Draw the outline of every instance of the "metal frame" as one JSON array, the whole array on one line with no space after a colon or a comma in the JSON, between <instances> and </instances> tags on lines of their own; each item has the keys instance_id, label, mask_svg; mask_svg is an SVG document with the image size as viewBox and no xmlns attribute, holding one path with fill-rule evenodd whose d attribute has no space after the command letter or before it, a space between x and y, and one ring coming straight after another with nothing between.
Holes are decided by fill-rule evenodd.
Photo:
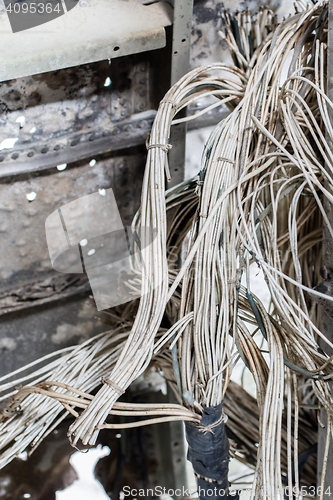
<instances>
[{"instance_id":1,"label":"metal frame","mask_svg":"<svg viewBox=\"0 0 333 500\"><path fill-rule=\"evenodd\" d=\"M136 0L120 1L98 0L80 0L75 8L51 22L23 31L13 34L4 7L0 11L0 41L3 53L0 63L0 81L47 72L70 67L165 47L166 41L165 27L172 24L172 13L171 6L165 2L161 2L145 5Z\"/></svg>"},{"instance_id":2,"label":"metal frame","mask_svg":"<svg viewBox=\"0 0 333 500\"><path fill-rule=\"evenodd\" d=\"M193 0L175 0L174 7L173 39L172 52L171 75L171 85L175 84L178 80L188 72L190 67L190 58L191 38L193 7ZM169 154L170 162L170 170L172 178L170 183L170 187L182 182L184 178L185 152L186 146L186 124L179 124L172 127L170 141L173 147Z\"/></svg>"}]
</instances>

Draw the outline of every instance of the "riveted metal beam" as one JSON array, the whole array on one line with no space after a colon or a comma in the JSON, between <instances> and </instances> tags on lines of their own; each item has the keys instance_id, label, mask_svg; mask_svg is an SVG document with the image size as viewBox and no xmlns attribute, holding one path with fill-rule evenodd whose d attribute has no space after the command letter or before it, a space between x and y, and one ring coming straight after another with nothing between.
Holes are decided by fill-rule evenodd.
<instances>
[{"instance_id":1,"label":"riveted metal beam","mask_svg":"<svg viewBox=\"0 0 333 500\"><path fill-rule=\"evenodd\" d=\"M175 0L174 5L173 40L172 51L171 78L172 85L176 82L189 71L190 67L191 32L192 28L193 0ZM170 183L170 187L183 181L184 177L186 138L186 124L179 124L172 127L170 141L173 147L169 154L169 162L172 179Z\"/></svg>"}]
</instances>

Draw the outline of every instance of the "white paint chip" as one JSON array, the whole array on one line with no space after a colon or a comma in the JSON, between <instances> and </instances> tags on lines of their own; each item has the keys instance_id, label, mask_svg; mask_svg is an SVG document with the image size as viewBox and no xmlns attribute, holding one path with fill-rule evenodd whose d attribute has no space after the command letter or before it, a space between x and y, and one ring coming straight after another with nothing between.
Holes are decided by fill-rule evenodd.
<instances>
[{"instance_id":1,"label":"white paint chip","mask_svg":"<svg viewBox=\"0 0 333 500\"><path fill-rule=\"evenodd\" d=\"M27 194L26 195L26 196L28 200L29 201L31 202L35 200L37 195L36 193L32 191L33 192L31 192Z\"/></svg>"},{"instance_id":2,"label":"white paint chip","mask_svg":"<svg viewBox=\"0 0 333 500\"><path fill-rule=\"evenodd\" d=\"M57 166L57 169L60 171L62 171L66 169L67 165L66 163L62 164L61 164Z\"/></svg>"},{"instance_id":3,"label":"white paint chip","mask_svg":"<svg viewBox=\"0 0 333 500\"><path fill-rule=\"evenodd\" d=\"M37 129L35 128L37 127L32 127L30 130L30 134L31 134L35 133Z\"/></svg>"},{"instance_id":4,"label":"white paint chip","mask_svg":"<svg viewBox=\"0 0 333 500\"><path fill-rule=\"evenodd\" d=\"M17 458L21 459L19 460L27 461L28 459L28 453L26 451L19 453L17 456Z\"/></svg>"},{"instance_id":5,"label":"white paint chip","mask_svg":"<svg viewBox=\"0 0 333 500\"><path fill-rule=\"evenodd\" d=\"M19 123L20 124L20 128L21 128L25 125L26 121L24 116L20 116L16 119L16 123Z\"/></svg>"},{"instance_id":6,"label":"white paint chip","mask_svg":"<svg viewBox=\"0 0 333 500\"><path fill-rule=\"evenodd\" d=\"M95 249L92 249L88 251L87 255L89 256L93 255L96 251Z\"/></svg>"},{"instance_id":7,"label":"white paint chip","mask_svg":"<svg viewBox=\"0 0 333 500\"><path fill-rule=\"evenodd\" d=\"M99 193L101 196L105 196L106 194L106 190L104 189L99 189Z\"/></svg>"},{"instance_id":8,"label":"white paint chip","mask_svg":"<svg viewBox=\"0 0 333 500\"><path fill-rule=\"evenodd\" d=\"M95 476L94 471L96 465L100 459L110 454L110 447L98 445L96 448L91 448L89 452L83 453L79 451L73 454L70 458L70 463L77 474L78 479L76 480L69 486L63 490L56 492L56 500L71 500L75 499L86 500L109 500L109 496L106 494L104 489Z\"/></svg>"},{"instance_id":9,"label":"white paint chip","mask_svg":"<svg viewBox=\"0 0 333 500\"><path fill-rule=\"evenodd\" d=\"M96 160L94 159L92 159L89 164L90 167L92 167L96 165Z\"/></svg>"},{"instance_id":10,"label":"white paint chip","mask_svg":"<svg viewBox=\"0 0 333 500\"><path fill-rule=\"evenodd\" d=\"M104 84L104 87L106 87L110 86L112 82L111 81L110 77L107 77Z\"/></svg>"},{"instance_id":11,"label":"white paint chip","mask_svg":"<svg viewBox=\"0 0 333 500\"><path fill-rule=\"evenodd\" d=\"M17 342L12 338L8 337L4 337L0 339L0 349L1 349L10 350L8 351L14 350L17 346Z\"/></svg>"},{"instance_id":12,"label":"white paint chip","mask_svg":"<svg viewBox=\"0 0 333 500\"><path fill-rule=\"evenodd\" d=\"M87 245L88 241L87 239L83 239L80 241L80 245L83 247Z\"/></svg>"},{"instance_id":13,"label":"white paint chip","mask_svg":"<svg viewBox=\"0 0 333 500\"><path fill-rule=\"evenodd\" d=\"M16 138L8 138L3 140L0 144L0 150L8 149L12 149L13 148L15 144L18 139L18 137Z\"/></svg>"}]
</instances>

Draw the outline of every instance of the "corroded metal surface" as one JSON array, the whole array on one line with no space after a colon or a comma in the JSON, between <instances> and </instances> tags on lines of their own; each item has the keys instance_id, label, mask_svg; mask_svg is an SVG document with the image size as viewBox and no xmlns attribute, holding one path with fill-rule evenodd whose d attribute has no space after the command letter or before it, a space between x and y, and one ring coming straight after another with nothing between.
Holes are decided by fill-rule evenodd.
<instances>
[{"instance_id":1,"label":"corroded metal surface","mask_svg":"<svg viewBox=\"0 0 333 500\"><path fill-rule=\"evenodd\" d=\"M3 290L0 296L0 315L2 315L33 308L53 302L60 299L67 299L74 295L86 292L90 289L86 276L69 275L59 274L51 274L45 278L37 280L19 285Z\"/></svg>"},{"instance_id":2,"label":"corroded metal surface","mask_svg":"<svg viewBox=\"0 0 333 500\"><path fill-rule=\"evenodd\" d=\"M191 30L192 26L193 0L174 0L174 7L173 37L172 48L171 75L171 85L174 84L190 70ZM173 147L169 154L169 166L172 179L170 185L172 186L181 183L184 179L185 154L186 142L186 135L187 123L176 124L171 130L170 139ZM181 114L184 116L184 112Z\"/></svg>"},{"instance_id":3,"label":"corroded metal surface","mask_svg":"<svg viewBox=\"0 0 333 500\"><path fill-rule=\"evenodd\" d=\"M88 293L82 293L60 299L49 303L0 316L0 376L8 373L47 354L69 346L78 344L88 339L93 335L109 329L97 317L97 311L94 301L90 298Z\"/></svg>"},{"instance_id":4,"label":"corroded metal surface","mask_svg":"<svg viewBox=\"0 0 333 500\"><path fill-rule=\"evenodd\" d=\"M57 349L80 342L108 328L96 318L97 311L93 301L89 299L90 287L84 275L62 275L52 270L45 235L45 219L56 209L75 199L109 188L113 189L124 226L129 226L140 203L141 185L145 160L145 151L132 146L144 143L149 132L158 102L169 84L163 77L168 74L168 49L114 59L111 65L107 61L9 81L0 85L2 111L0 129L3 140L18 137L14 147L0 152L0 228L1 235L0 288L0 373L4 374ZM56 165L67 164L66 170L58 170ZM111 150L117 151L125 147L129 152L107 152Z\"/></svg>"},{"instance_id":5,"label":"corroded metal surface","mask_svg":"<svg viewBox=\"0 0 333 500\"><path fill-rule=\"evenodd\" d=\"M69 12L48 23L32 28L27 32L24 31L12 34L8 18L3 6L0 12L0 41L3 52L0 63L0 81L71 67L97 61L160 48L165 45L165 32L164 27L171 25L171 6L164 2L159 2L144 6L135 0L81 0L76 7Z\"/></svg>"},{"instance_id":6,"label":"corroded metal surface","mask_svg":"<svg viewBox=\"0 0 333 500\"><path fill-rule=\"evenodd\" d=\"M91 158L81 164L70 165L64 170L51 169L41 175L28 178L24 177L12 183L0 183L1 246L0 281L2 287L24 282L31 278L47 273L52 269L45 237L45 220L53 211L69 202L102 189L113 188L118 206L124 225L130 225L132 217L140 202L140 188L145 159L144 155L137 154L132 156L105 157L97 160L95 165L90 166ZM29 201L27 197L31 192L36 194L34 201Z\"/></svg>"},{"instance_id":7,"label":"corroded metal surface","mask_svg":"<svg viewBox=\"0 0 333 500\"><path fill-rule=\"evenodd\" d=\"M150 85L160 67L153 67L143 54L120 59L111 65L107 61L9 81L0 84L0 132L4 149L0 153L0 177L23 172L39 170L109 151L136 145L144 142L150 130L155 113L153 107L157 96L152 97Z\"/></svg>"},{"instance_id":8,"label":"corroded metal surface","mask_svg":"<svg viewBox=\"0 0 333 500\"><path fill-rule=\"evenodd\" d=\"M16 178L15 182L0 184L1 255L0 274L1 289L0 294L0 373L4 374L50 352L82 341L108 328L96 318L97 312L95 304L89 297L90 288L83 274L63 275L52 270L45 235L45 221L48 215L61 206L82 196L107 188L113 188L123 224L127 226L131 224L132 217L139 206L145 155L137 151L136 154L119 156L104 156L96 159L96 163L90 166L91 158L84 162L69 165L63 172L54 168L31 178L24 177ZM36 193L36 197L32 202L28 202L27 195L32 192Z\"/></svg>"}]
</instances>

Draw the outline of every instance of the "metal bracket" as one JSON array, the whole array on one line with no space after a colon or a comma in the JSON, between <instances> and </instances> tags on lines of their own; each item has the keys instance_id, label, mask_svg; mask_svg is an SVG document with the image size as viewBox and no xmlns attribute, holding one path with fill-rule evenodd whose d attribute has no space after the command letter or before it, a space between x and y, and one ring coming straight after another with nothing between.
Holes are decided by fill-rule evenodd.
<instances>
[{"instance_id":1,"label":"metal bracket","mask_svg":"<svg viewBox=\"0 0 333 500\"><path fill-rule=\"evenodd\" d=\"M18 149L7 151L2 151L0 155L0 178L29 171L35 172L40 170L44 170L65 163L70 163L78 160L95 156L106 152L124 149L129 146L136 146L144 143L150 131L156 112L152 110L150 112L139 114L135 120L130 119L114 124L109 121L96 127L82 132L69 134L62 137L52 137L46 144L44 140Z\"/></svg>"},{"instance_id":2,"label":"metal bracket","mask_svg":"<svg viewBox=\"0 0 333 500\"><path fill-rule=\"evenodd\" d=\"M175 83L184 75L189 71L190 65L191 32L192 26L193 0L175 0L174 5L173 41L172 48L171 79L171 86ZM184 177L186 138L186 124L179 124L172 127L170 141L173 147L169 154L169 162L172 179L168 187L170 187L183 181Z\"/></svg>"}]
</instances>

